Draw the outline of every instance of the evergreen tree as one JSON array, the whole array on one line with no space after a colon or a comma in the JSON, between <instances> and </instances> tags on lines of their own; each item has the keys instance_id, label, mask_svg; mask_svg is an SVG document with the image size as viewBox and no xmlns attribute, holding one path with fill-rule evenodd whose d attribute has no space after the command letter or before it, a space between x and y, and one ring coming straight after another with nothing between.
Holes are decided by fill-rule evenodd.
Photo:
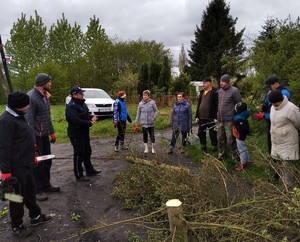
<instances>
[{"instance_id":1,"label":"evergreen tree","mask_svg":"<svg viewBox=\"0 0 300 242\"><path fill-rule=\"evenodd\" d=\"M201 26L196 26L195 36L195 40L191 42L191 49L189 53L190 60L189 61L190 66L189 71L192 80L201 80L206 76L211 76L219 80L224 73L228 73L232 76L238 76L242 65L242 55L245 49L242 39L244 29L236 33L235 26L237 19L234 19L229 15L230 7L226 5L225 0L212 0L209 4L207 8L203 13Z\"/></svg>"},{"instance_id":2,"label":"evergreen tree","mask_svg":"<svg viewBox=\"0 0 300 242\"><path fill-rule=\"evenodd\" d=\"M166 55L164 58L164 59L161 72L159 79L158 86L159 90L163 93L166 94L168 93L171 77L171 68L170 61Z\"/></svg>"},{"instance_id":3,"label":"evergreen tree","mask_svg":"<svg viewBox=\"0 0 300 242\"><path fill-rule=\"evenodd\" d=\"M187 58L185 49L183 44L182 44L180 53L179 54L179 67L178 65L180 73L182 72L186 72L187 68L188 60Z\"/></svg>"},{"instance_id":4,"label":"evergreen tree","mask_svg":"<svg viewBox=\"0 0 300 242\"><path fill-rule=\"evenodd\" d=\"M141 68L140 74L139 75L139 79L137 87L137 91L138 95L142 95L142 92L145 90L149 89L149 72L147 63L144 63Z\"/></svg>"}]
</instances>

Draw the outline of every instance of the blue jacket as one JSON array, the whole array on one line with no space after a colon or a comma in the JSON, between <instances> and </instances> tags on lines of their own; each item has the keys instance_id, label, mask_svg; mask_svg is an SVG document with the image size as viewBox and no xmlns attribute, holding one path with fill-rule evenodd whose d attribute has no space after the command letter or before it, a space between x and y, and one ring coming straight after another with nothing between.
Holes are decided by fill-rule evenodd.
<instances>
[{"instance_id":1,"label":"blue jacket","mask_svg":"<svg viewBox=\"0 0 300 242\"><path fill-rule=\"evenodd\" d=\"M171 116L171 125L174 130L180 130L183 132L188 132L192 127L192 113L190 104L185 100L183 100L180 104L177 100L173 108Z\"/></svg>"},{"instance_id":2,"label":"blue jacket","mask_svg":"<svg viewBox=\"0 0 300 242\"><path fill-rule=\"evenodd\" d=\"M250 131L249 124L247 119L250 115L250 110L248 109L238 114L235 114L234 119L233 125L234 125L236 129L239 134L239 140L245 140L247 135L251 132Z\"/></svg>"},{"instance_id":3,"label":"blue jacket","mask_svg":"<svg viewBox=\"0 0 300 242\"><path fill-rule=\"evenodd\" d=\"M124 99L118 97L114 103L113 110L113 117L114 117L113 121L114 123L118 123L120 121L126 122L127 119L130 124L132 121L127 111L126 102L125 103Z\"/></svg>"}]
</instances>

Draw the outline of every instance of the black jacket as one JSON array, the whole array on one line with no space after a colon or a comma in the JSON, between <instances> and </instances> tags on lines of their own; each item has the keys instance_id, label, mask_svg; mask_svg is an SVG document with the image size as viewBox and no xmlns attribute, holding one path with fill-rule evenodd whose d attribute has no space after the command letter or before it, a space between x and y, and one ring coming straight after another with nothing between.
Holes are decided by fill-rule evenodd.
<instances>
[{"instance_id":1,"label":"black jacket","mask_svg":"<svg viewBox=\"0 0 300 242\"><path fill-rule=\"evenodd\" d=\"M5 112L0 116L0 169L2 173L9 173L14 171L14 170L26 167L34 167L34 139L31 128L28 123L23 116L17 115L14 111L9 108L7 108Z\"/></svg>"},{"instance_id":2,"label":"black jacket","mask_svg":"<svg viewBox=\"0 0 300 242\"><path fill-rule=\"evenodd\" d=\"M80 137L89 136L89 129L92 125L91 121L92 117L89 112L87 105L85 104L85 100L78 99L74 98L72 98L70 102L67 104L66 109L66 119L68 123L68 127L67 131L69 137Z\"/></svg>"},{"instance_id":3,"label":"black jacket","mask_svg":"<svg viewBox=\"0 0 300 242\"><path fill-rule=\"evenodd\" d=\"M216 88L212 88L211 92L210 101L210 110L209 117L212 119L217 119L218 105L218 93ZM199 96L197 108L195 118L201 119L201 117L199 117L199 110L202 99L202 97L204 94L204 90L201 90Z\"/></svg>"}]
</instances>

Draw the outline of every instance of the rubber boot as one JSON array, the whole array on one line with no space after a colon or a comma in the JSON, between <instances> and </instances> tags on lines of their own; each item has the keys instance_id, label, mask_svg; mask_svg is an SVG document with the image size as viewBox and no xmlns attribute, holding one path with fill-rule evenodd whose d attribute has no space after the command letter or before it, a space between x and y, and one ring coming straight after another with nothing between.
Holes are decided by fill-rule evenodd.
<instances>
[{"instance_id":1,"label":"rubber boot","mask_svg":"<svg viewBox=\"0 0 300 242\"><path fill-rule=\"evenodd\" d=\"M123 143L125 142L121 142L120 148L123 150L128 150L128 147Z\"/></svg>"},{"instance_id":2,"label":"rubber boot","mask_svg":"<svg viewBox=\"0 0 300 242\"><path fill-rule=\"evenodd\" d=\"M156 153L154 147L154 143L152 143L152 154L155 154Z\"/></svg>"},{"instance_id":3,"label":"rubber boot","mask_svg":"<svg viewBox=\"0 0 300 242\"><path fill-rule=\"evenodd\" d=\"M145 147L144 152L146 155L149 151L148 150L148 144L146 143L144 143L144 147Z\"/></svg>"}]
</instances>

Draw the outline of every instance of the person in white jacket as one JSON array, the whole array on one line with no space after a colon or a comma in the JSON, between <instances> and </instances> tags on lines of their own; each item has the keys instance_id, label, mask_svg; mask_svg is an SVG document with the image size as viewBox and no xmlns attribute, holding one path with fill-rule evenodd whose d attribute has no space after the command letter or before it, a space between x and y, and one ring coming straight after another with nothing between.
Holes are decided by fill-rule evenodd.
<instances>
[{"instance_id":1,"label":"person in white jacket","mask_svg":"<svg viewBox=\"0 0 300 242\"><path fill-rule=\"evenodd\" d=\"M298 107L287 99L287 97L283 96L281 92L277 90L271 92L268 96L269 100L272 105L270 113L271 127L270 131L271 135L271 140L272 144L271 155L273 159L279 162L280 166L279 170L279 174L286 188L292 187L294 182L294 168L293 161L298 160L299 158L299 142L300 120L300 111Z\"/></svg>"},{"instance_id":2,"label":"person in white jacket","mask_svg":"<svg viewBox=\"0 0 300 242\"><path fill-rule=\"evenodd\" d=\"M150 136L151 144L152 144L151 151L154 155L155 151L154 146L155 142L154 129L154 125L156 118L158 114L158 109L154 100L153 101L150 97L151 94L149 90L144 90L143 93L143 98L140 102L138 106L137 115L136 115L134 131L137 132L138 130L138 122L140 121L142 128L143 135L143 139L145 150L144 148L144 153L148 153L148 135Z\"/></svg>"}]
</instances>

